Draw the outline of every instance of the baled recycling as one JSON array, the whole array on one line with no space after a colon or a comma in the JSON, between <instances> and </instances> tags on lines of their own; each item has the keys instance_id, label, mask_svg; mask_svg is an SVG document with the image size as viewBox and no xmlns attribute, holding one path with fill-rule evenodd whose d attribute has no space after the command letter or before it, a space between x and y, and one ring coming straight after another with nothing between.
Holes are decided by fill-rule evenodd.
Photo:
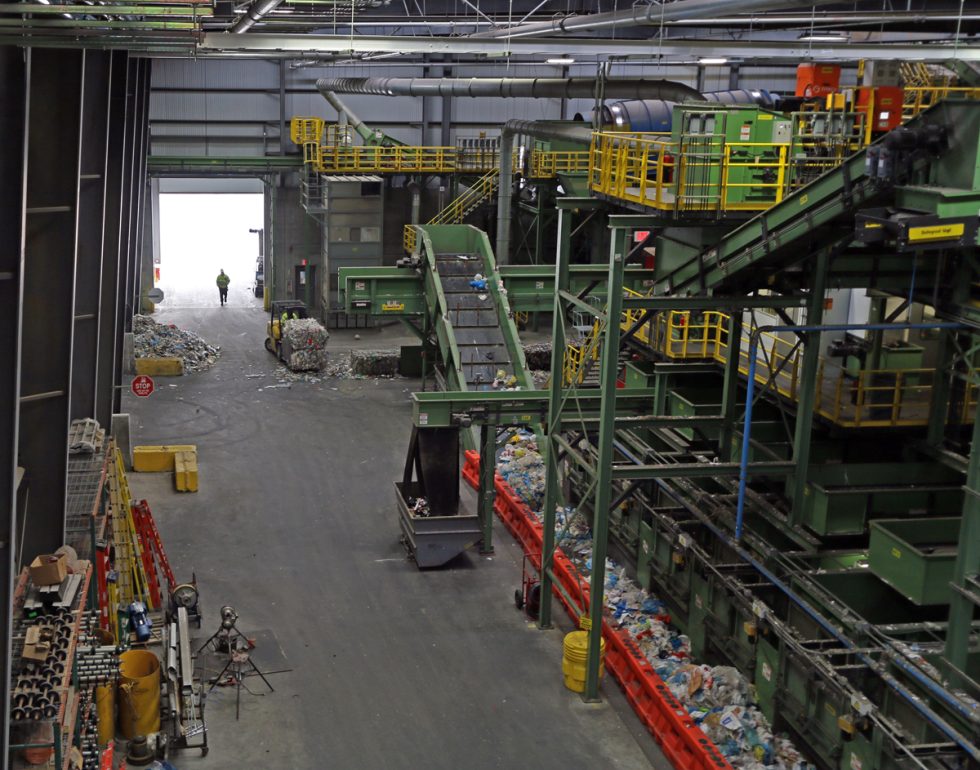
<instances>
[{"instance_id":1,"label":"baled recycling","mask_svg":"<svg viewBox=\"0 0 980 770\"><path fill-rule=\"evenodd\" d=\"M325 328L315 319L288 319L283 326L283 338L289 352L286 362L287 367L294 371L318 371L322 369L326 361L326 348L329 335Z\"/></svg>"}]
</instances>

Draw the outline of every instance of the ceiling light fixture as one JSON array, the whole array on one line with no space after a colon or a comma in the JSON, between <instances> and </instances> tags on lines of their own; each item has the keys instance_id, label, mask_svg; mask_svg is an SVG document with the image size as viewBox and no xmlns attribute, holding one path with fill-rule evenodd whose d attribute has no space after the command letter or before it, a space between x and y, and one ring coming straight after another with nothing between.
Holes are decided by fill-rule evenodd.
<instances>
[{"instance_id":1,"label":"ceiling light fixture","mask_svg":"<svg viewBox=\"0 0 980 770\"><path fill-rule=\"evenodd\" d=\"M838 33L805 33L800 35L799 40L805 42L848 42L849 38L846 34Z\"/></svg>"},{"instance_id":2,"label":"ceiling light fixture","mask_svg":"<svg viewBox=\"0 0 980 770\"><path fill-rule=\"evenodd\" d=\"M707 57L709 58L700 58L698 61L699 64L704 65L723 65L727 63L728 59L719 57L715 58Z\"/></svg>"},{"instance_id":3,"label":"ceiling light fixture","mask_svg":"<svg viewBox=\"0 0 980 770\"><path fill-rule=\"evenodd\" d=\"M550 58L545 61L549 64L560 65L567 65L575 63L575 58L566 57L558 57L554 58Z\"/></svg>"}]
</instances>

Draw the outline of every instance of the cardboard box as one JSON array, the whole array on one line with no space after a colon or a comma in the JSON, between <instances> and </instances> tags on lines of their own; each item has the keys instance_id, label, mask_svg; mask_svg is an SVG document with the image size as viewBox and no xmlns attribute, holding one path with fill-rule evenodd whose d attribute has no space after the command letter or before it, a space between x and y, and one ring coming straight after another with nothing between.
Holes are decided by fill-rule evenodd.
<instances>
[{"instance_id":1,"label":"cardboard box","mask_svg":"<svg viewBox=\"0 0 980 770\"><path fill-rule=\"evenodd\" d=\"M63 581L67 574L67 561L64 554L54 555L43 554L35 557L30 566L30 578L36 586L57 585Z\"/></svg>"},{"instance_id":2,"label":"cardboard box","mask_svg":"<svg viewBox=\"0 0 980 770\"><path fill-rule=\"evenodd\" d=\"M28 626L22 653L22 658L32 661L37 661L41 662L45 661L50 654L54 637L54 631L50 627L44 626Z\"/></svg>"}]
</instances>

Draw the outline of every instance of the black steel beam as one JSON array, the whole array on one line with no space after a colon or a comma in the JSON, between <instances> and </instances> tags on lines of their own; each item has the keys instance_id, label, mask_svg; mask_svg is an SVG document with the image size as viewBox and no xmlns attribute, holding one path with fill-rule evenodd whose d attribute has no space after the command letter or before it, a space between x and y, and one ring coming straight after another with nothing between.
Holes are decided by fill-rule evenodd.
<instances>
[{"instance_id":1,"label":"black steel beam","mask_svg":"<svg viewBox=\"0 0 980 770\"><path fill-rule=\"evenodd\" d=\"M78 228L70 410L71 419L95 417L100 311L101 279L105 206L107 131L111 52L85 51L83 106L81 117Z\"/></svg>"},{"instance_id":2,"label":"black steel beam","mask_svg":"<svg viewBox=\"0 0 980 770\"><path fill-rule=\"evenodd\" d=\"M128 57L125 62L126 72L122 139L118 242L118 276L116 286L116 314L114 346L113 394L112 413L118 413L121 409L122 375L124 366L123 357L123 336L130 328L131 310L127 302L127 288L129 279L130 201L132 194L132 170L135 160L133 145L133 128L135 121L135 99L138 61Z\"/></svg>"},{"instance_id":3,"label":"black steel beam","mask_svg":"<svg viewBox=\"0 0 980 770\"><path fill-rule=\"evenodd\" d=\"M21 336L22 344L19 447L21 465L25 468L29 497L23 548L24 560L56 549L64 542L64 514L67 485L67 437L69 422L79 184L80 121L83 98L84 55L81 50L53 49L28 49L28 100L24 258L24 295ZM52 131L67 139L52 145Z\"/></svg>"},{"instance_id":4,"label":"black steel beam","mask_svg":"<svg viewBox=\"0 0 980 770\"><path fill-rule=\"evenodd\" d=\"M0 694L0 746L9 746L10 677L13 589L16 572L17 518L17 482L18 410L20 378L19 330L22 299L21 287L22 265L21 242L23 231L23 172L26 93L26 65L22 48L0 46L0 152L0 213L0 354L2 361L0 380Z\"/></svg>"},{"instance_id":5,"label":"black steel beam","mask_svg":"<svg viewBox=\"0 0 980 770\"><path fill-rule=\"evenodd\" d=\"M126 90L129 54L122 51L112 51L111 69L107 110L107 150L105 166L105 215L103 221L102 269L100 295L96 400L96 419L104 426L109 427L114 409L113 401L114 389L119 382L117 351L117 315L119 300L118 284L120 269L120 223L126 107Z\"/></svg>"}]
</instances>

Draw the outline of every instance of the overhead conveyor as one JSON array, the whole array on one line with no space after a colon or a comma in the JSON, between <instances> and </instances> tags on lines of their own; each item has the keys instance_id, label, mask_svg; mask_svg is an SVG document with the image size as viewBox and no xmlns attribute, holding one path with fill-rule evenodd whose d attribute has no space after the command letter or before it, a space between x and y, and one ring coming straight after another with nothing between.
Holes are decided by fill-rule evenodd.
<instances>
[{"instance_id":1,"label":"overhead conveyor","mask_svg":"<svg viewBox=\"0 0 980 770\"><path fill-rule=\"evenodd\" d=\"M860 234L855 229L855 212L877 205L891 205L900 211L906 207L935 218L937 223L955 212L941 206L942 190L934 181L942 177L944 187L964 188L975 214L973 179L961 178L975 172L974 164L965 164L963 155L976 142L978 114L969 101L945 101L918 116L903 127L888 134L729 233L708 248L687 245L675 238L661 237L657 243L656 294L672 295L765 288L776 274L792 270L813 254L816 247L834 249L866 277L873 267L888 269L888 258L894 256L895 248L883 254L873 248L850 247ZM956 169L942 159L950 150L960 168ZM946 245L962 245L954 237ZM903 273L909 260L900 259Z\"/></svg>"}]
</instances>

